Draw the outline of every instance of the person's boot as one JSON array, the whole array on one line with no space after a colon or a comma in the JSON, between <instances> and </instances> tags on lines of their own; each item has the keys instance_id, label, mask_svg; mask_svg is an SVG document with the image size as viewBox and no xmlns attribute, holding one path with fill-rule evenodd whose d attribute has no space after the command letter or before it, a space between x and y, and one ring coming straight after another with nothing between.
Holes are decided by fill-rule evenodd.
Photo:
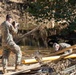
<instances>
[{"instance_id":1,"label":"person's boot","mask_svg":"<svg viewBox=\"0 0 76 75\"><path fill-rule=\"evenodd\" d=\"M3 75L5 73L7 73L7 69L3 69L2 73L3 71Z\"/></svg>"},{"instance_id":2,"label":"person's boot","mask_svg":"<svg viewBox=\"0 0 76 75\"><path fill-rule=\"evenodd\" d=\"M17 71L21 70L21 67L18 65L15 66L15 71Z\"/></svg>"}]
</instances>

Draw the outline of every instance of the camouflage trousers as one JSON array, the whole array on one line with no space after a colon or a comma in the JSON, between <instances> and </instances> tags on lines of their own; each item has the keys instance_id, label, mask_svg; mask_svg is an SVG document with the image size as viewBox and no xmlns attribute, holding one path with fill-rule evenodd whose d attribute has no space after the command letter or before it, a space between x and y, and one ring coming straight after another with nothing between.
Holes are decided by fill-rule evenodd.
<instances>
[{"instance_id":1,"label":"camouflage trousers","mask_svg":"<svg viewBox=\"0 0 76 75\"><path fill-rule=\"evenodd\" d=\"M8 61L9 56L11 51L16 54L16 56L15 65L19 65L21 63L22 53L20 47L18 45L17 46L15 42L10 42L10 43L6 45L8 46L3 46L3 55L2 60L3 68L6 69L7 69Z\"/></svg>"}]
</instances>

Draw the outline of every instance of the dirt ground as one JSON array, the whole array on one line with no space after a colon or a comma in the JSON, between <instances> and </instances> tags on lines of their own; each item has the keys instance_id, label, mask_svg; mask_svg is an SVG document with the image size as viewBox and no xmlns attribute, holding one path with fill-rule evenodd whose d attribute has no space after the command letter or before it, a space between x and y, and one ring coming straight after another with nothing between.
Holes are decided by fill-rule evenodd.
<instances>
[{"instance_id":1,"label":"dirt ground","mask_svg":"<svg viewBox=\"0 0 76 75\"><path fill-rule=\"evenodd\" d=\"M38 72L41 70L39 69L35 71L30 72L32 73L26 73L26 75L65 75L63 74L59 73L68 67L74 65L76 61L76 59L67 59L63 60L62 58L62 60L50 62L48 65L51 69L49 70L52 71L48 74L44 74L43 72ZM23 55L22 59L27 59L33 57L34 57L35 51L36 50L24 50L26 51L22 51ZM15 64L14 65L15 61L15 56L12 52L9 58L9 62L8 65L10 66L14 66ZM72 70L70 73L64 74L67 75L71 75L69 74L73 72ZM2 63L0 58L0 66L2 66ZM2 50L0 50L0 55L2 55ZM44 51L44 52L48 54L48 51ZM41 53L43 57L44 56L46 55ZM21 74L19 75L25 75L25 73ZM43 52L43 51L42 50L42 52ZM47 67L47 66L46 65L46 67Z\"/></svg>"}]
</instances>

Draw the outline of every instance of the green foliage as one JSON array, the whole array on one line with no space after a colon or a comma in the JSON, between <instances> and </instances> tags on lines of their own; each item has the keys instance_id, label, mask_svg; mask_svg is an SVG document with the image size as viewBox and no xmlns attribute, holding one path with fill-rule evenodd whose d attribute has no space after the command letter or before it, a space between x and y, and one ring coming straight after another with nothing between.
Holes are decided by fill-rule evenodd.
<instances>
[{"instance_id":1,"label":"green foliage","mask_svg":"<svg viewBox=\"0 0 76 75\"><path fill-rule=\"evenodd\" d=\"M28 6L27 10L31 15L35 17L35 20L36 18L38 22L40 22L44 21L44 19L50 20L53 16L55 19L55 20L59 21L57 20L66 19L69 23L70 21L69 25L70 24L68 28L68 31L74 31L76 29L75 25L73 25L76 21L76 3L75 5L76 1L76 0L66 0L68 1L64 0L38 0L35 2L28 1Z\"/></svg>"},{"instance_id":2,"label":"green foliage","mask_svg":"<svg viewBox=\"0 0 76 75\"><path fill-rule=\"evenodd\" d=\"M50 13L50 9L47 5L50 3L46 2L46 4L42 2L36 2L34 3L30 3L30 5L28 9L28 12L32 14L34 16L35 16L36 19L41 19L41 21L46 18L49 18L51 16L47 13Z\"/></svg>"},{"instance_id":3,"label":"green foliage","mask_svg":"<svg viewBox=\"0 0 76 75\"><path fill-rule=\"evenodd\" d=\"M71 23L73 24L70 24L68 29L70 32L74 32L72 31L76 30L76 23Z\"/></svg>"}]
</instances>

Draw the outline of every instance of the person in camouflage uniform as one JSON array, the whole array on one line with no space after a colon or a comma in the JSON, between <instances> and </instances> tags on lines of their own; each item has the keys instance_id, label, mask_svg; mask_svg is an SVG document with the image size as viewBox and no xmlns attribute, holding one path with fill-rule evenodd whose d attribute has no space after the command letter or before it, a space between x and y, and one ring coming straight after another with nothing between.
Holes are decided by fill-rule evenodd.
<instances>
[{"instance_id":1,"label":"person in camouflage uniform","mask_svg":"<svg viewBox=\"0 0 76 75\"><path fill-rule=\"evenodd\" d=\"M57 51L58 51L71 46L70 44L66 43L61 43L57 44L59 43L54 43L53 46L54 50ZM66 51L63 53L66 54L72 53L72 49L70 49Z\"/></svg>"},{"instance_id":2,"label":"person in camouflage uniform","mask_svg":"<svg viewBox=\"0 0 76 75\"><path fill-rule=\"evenodd\" d=\"M13 34L16 34L18 30L17 26L13 26L12 23L12 16L11 15L7 15L6 17L6 21L5 21L0 25L2 40L3 54L2 60L3 68L3 72L6 73L7 72L7 68L8 58L11 51L16 54L16 61L15 66L15 70L17 70L20 63L21 63L22 53L20 47L14 42L13 38Z\"/></svg>"}]
</instances>

